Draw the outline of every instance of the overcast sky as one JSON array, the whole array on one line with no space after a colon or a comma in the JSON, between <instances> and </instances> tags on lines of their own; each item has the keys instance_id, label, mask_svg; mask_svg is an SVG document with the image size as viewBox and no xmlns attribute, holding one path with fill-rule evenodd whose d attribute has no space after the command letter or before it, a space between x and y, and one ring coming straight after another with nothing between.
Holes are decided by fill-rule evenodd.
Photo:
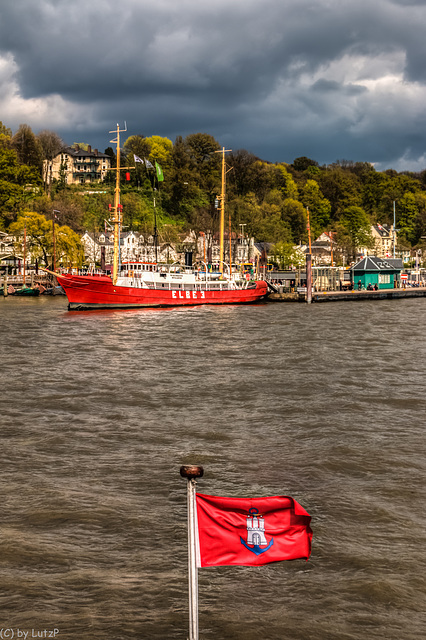
<instances>
[{"instance_id":1,"label":"overcast sky","mask_svg":"<svg viewBox=\"0 0 426 640\"><path fill-rule=\"evenodd\" d=\"M426 0L122 0L2 0L0 7L0 120L15 132L21 122L30 125L35 133L46 128L58 132L67 144L84 141L104 151L112 137L107 132L127 122L128 134L159 135L175 140L176 136L199 132L211 133L221 145L234 150L246 149L265 160L291 162L298 156L308 156L322 164L341 159L376 163L377 169L418 170L426 169Z\"/></svg>"}]
</instances>

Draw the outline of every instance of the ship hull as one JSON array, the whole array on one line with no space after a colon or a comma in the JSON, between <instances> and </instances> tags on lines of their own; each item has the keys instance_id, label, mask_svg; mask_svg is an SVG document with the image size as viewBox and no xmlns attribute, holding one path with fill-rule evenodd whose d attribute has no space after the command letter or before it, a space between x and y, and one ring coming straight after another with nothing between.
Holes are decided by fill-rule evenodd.
<instances>
[{"instance_id":1,"label":"ship hull","mask_svg":"<svg viewBox=\"0 0 426 640\"><path fill-rule=\"evenodd\" d=\"M202 284L191 290L161 289L118 286L113 285L110 277L101 275L85 276L63 275L56 278L63 288L68 298L70 310L107 309L122 309L133 308L191 306L209 304L247 304L259 301L267 296L267 284L263 281L257 281L254 286L243 289L236 289L210 290Z\"/></svg>"}]
</instances>

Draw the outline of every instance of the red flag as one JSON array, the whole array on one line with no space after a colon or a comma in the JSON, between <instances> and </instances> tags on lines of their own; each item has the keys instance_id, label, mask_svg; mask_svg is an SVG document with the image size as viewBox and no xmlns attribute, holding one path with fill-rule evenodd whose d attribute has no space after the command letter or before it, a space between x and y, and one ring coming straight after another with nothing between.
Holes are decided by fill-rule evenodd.
<instances>
[{"instance_id":1,"label":"red flag","mask_svg":"<svg viewBox=\"0 0 426 640\"><path fill-rule=\"evenodd\" d=\"M255 498L230 498L196 494L199 553L197 565L201 567L223 565L262 565L272 562L302 558L309 558L311 551L312 531L310 527L311 516L293 498L286 496Z\"/></svg>"}]
</instances>

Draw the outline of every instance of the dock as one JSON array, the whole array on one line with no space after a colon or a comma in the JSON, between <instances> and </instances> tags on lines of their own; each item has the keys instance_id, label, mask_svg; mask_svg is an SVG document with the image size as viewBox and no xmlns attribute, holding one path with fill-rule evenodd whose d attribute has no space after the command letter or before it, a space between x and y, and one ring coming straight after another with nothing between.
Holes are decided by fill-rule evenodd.
<instances>
[{"instance_id":1,"label":"dock","mask_svg":"<svg viewBox=\"0 0 426 640\"><path fill-rule=\"evenodd\" d=\"M361 291L356 290L350 291L312 291L312 302L315 303L345 301L376 300L382 300L426 297L426 287L409 287L405 288L385 289L374 291L363 290ZM268 300L276 302L306 302L306 293L302 292L286 293L270 293Z\"/></svg>"}]
</instances>

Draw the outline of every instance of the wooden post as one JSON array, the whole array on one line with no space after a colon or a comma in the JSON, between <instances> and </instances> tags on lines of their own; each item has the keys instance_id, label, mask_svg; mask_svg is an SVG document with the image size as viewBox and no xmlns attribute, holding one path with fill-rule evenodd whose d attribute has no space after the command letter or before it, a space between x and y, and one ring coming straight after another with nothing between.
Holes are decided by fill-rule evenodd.
<instances>
[{"instance_id":1,"label":"wooden post","mask_svg":"<svg viewBox=\"0 0 426 640\"><path fill-rule=\"evenodd\" d=\"M312 301L312 256L310 253L306 254L306 271L307 289L306 300L309 305Z\"/></svg>"},{"instance_id":2,"label":"wooden post","mask_svg":"<svg viewBox=\"0 0 426 640\"><path fill-rule=\"evenodd\" d=\"M194 465L187 465L180 468L180 475L187 479L187 503L188 525L188 560L189 582L189 640L199 640L198 625L198 578L196 558L197 558L197 540L196 517L196 478L203 476L203 467Z\"/></svg>"},{"instance_id":3,"label":"wooden post","mask_svg":"<svg viewBox=\"0 0 426 640\"><path fill-rule=\"evenodd\" d=\"M4 282L3 289L3 293L4 297L7 297L8 295L8 266L6 266L5 271Z\"/></svg>"},{"instance_id":4,"label":"wooden post","mask_svg":"<svg viewBox=\"0 0 426 640\"><path fill-rule=\"evenodd\" d=\"M23 267L23 287L25 287L26 283L26 219L25 217L24 228L24 248Z\"/></svg>"}]
</instances>

